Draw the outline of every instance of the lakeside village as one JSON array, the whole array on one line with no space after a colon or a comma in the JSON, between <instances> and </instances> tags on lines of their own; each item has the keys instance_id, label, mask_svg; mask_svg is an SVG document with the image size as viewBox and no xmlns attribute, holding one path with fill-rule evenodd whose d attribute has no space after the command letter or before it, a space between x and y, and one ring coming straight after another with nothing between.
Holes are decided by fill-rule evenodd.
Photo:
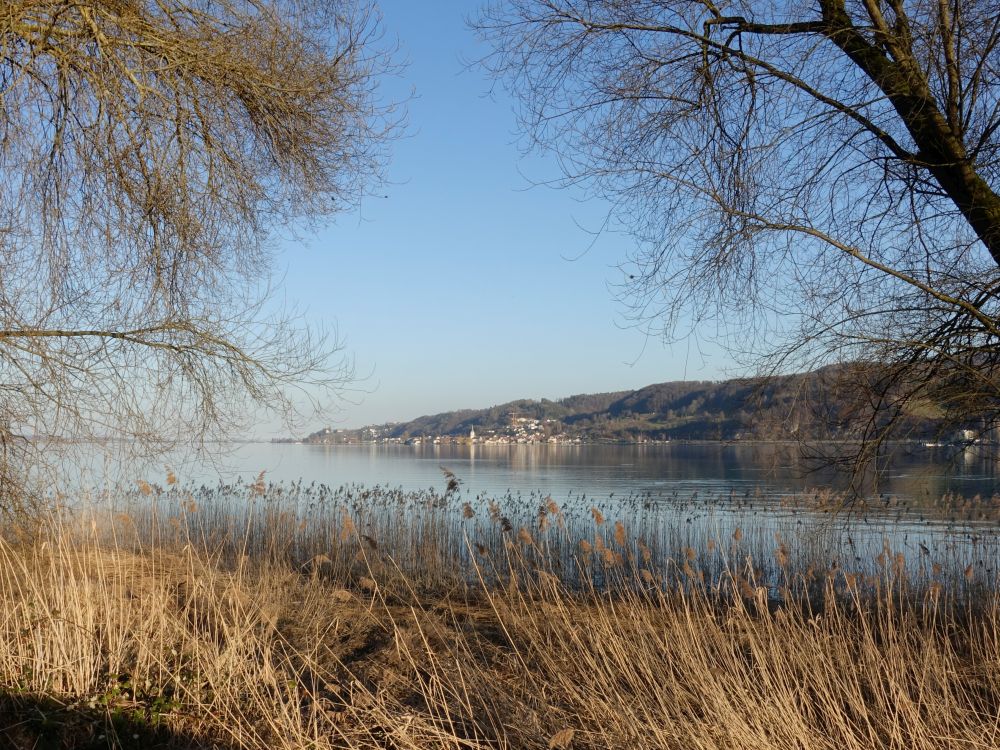
<instances>
[{"instance_id":1,"label":"lakeside village","mask_svg":"<svg viewBox=\"0 0 1000 750\"><path fill-rule=\"evenodd\" d=\"M506 426L476 430L473 424L466 435L457 431L450 434L424 435L396 434L403 423L393 423L356 429L336 429L326 427L302 439L284 438L272 438L271 443L322 445L369 445L384 444L418 446L423 445L484 445L549 444L576 445L600 443L631 444L670 444L672 439L664 435L656 437L638 434L613 436L585 431L569 434L560 420L513 416ZM898 441L930 448L960 447L966 450L1000 446L996 429L990 430L986 439L981 432L964 429L955 432L946 439L929 441L914 439ZM725 442L755 441L761 438L743 433L737 433ZM710 438L685 436L680 442L714 442L722 438Z\"/></svg>"},{"instance_id":2,"label":"lakeside village","mask_svg":"<svg viewBox=\"0 0 1000 750\"><path fill-rule=\"evenodd\" d=\"M586 435L575 435L566 433L561 420L516 416L511 416L507 425L500 427L477 430L472 425L467 434L453 434L410 436L400 436L392 434L398 423L390 423L358 429L334 429L327 427L311 434L302 440L286 439L275 439L271 442L306 444L397 444L404 445L441 444L482 445L536 444L581 444L606 441L598 440ZM644 443L670 443L669 439L639 437L627 442Z\"/></svg>"},{"instance_id":3,"label":"lakeside village","mask_svg":"<svg viewBox=\"0 0 1000 750\"><path fill-rule=\"evenodd\" d=\"M865 423L852 423L850 407L835 400L821 400L826 419L816 419L817 412L801 400L802 391L822 393L822 383L812 382L820 376L809 374L764 381L680 382L654 384L635 391L575 395L557 401L522 399L481 409L467 409L422 416L412 420L345 429L328 426L302 438L276 438L274 442L325 445L354 444L439 445L586 444L662 444L672 442L778 442L807 440L815 442L853 442L864 438ZM980 448L1000 445L1000 422L957 425L948 425L920 411L902 416L897 442L932 448Z\"/></svg>"}]
</instances>

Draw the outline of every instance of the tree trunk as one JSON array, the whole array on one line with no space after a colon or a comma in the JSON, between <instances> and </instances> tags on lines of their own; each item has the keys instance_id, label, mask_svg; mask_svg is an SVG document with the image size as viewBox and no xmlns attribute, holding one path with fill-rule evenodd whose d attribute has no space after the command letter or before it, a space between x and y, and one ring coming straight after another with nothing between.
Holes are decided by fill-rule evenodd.
<instances>
[{"instance_id":1,"label":"tree trunk","mask_svg":"<svg viewBox=\"0 0 1000 750\"><path fill-rule=\"evenodd\" d=\"M925 76L905 39L898 39L893 49L905 51L900 59L892 60L882 48L873 44L854 26L842 0L821 0L821 7L826 28L825 35L856 63L890 100L917 146L916 162L930 172L961 213L996 262L1000 267L1000 197L975 170L961 137L949 124L931 93Z\"/></svg>"}]
</instances>

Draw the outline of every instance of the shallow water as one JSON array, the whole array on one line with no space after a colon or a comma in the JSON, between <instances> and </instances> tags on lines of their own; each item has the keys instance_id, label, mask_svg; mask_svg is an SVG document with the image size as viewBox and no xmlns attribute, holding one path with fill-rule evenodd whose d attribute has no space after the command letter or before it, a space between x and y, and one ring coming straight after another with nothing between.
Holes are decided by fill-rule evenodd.
<instances>
[{"instance_id":1,"label":"shallow water","mask_svg":"<svg viewBox=\"0 0 1000 750\"><path fill-rule=\"evenodd\" d=\"M407 490L359 485L300 483L154 487L142 484L107 495L112 513L104 516L116 545L136 534L141 549L164 533L178 544L194 543L228 559L277 555L297 569L307 569L318 555L344 572L355 571L364 559L383 558L410 575L438 577L464 572L476 576L475 560L504 561L512 548L574 586L582 580L603 586L608 575L635 574L648 565L659 571L687 571L689 562L716 583L725 571L740 571L773 589L793 573L801 583L811 581L814 572L843 583L841 572L875 580L892 570L924 585L951 581L965 593L994 586L1000 569L1000 537L996 504L991 500L958 506L946 503L925 509L901 498L847 513L831 511L830 496L823 493L781 498L760 493L722 495L634 492L605 496L569 495L558 500L537 491L463 495L450 491Z\"/></svg>"},{"instance_id":2,"label":"shallow water","mask_svg":"<svg viewBox=\"0 0 1000 750\"><path fill-rule=\"evenodd\" d=\"M913 449L901 451L881 486L850 516L828 512L840 508L840 500L829 489L844 486L845 478L809 464L794 445L438 445L407 446L391 445L332 446L250 443L222 446L208 458L177 455L143 461L91 450L67 472L80 482L69 493L85 499L90 493L79 488L97 488L94 496L123 487L134 490L140 481L165 487L169 473L179 486L211 493L224 484L238 491L220 490L221 497L240 497L239 485L248 486L262 476L266 482L299 487L294 493L306 498L343 486L445 493L448 470L460 482L458 491L450 493L454 510L467 500L479 505L496 498L515 524L530 524L545 497L588 521L591 507L651 539L670 535L672 547L728 536L738 527L755 528L768 537L819 530L847 555L855 556L852 545L865 548L865 558L882 547L884 537L915 552L975 544L978 537L995 537L1000 524L997 463L981 453L966 452L950 458L941 450Z\"/></svg>"}]
</instances>

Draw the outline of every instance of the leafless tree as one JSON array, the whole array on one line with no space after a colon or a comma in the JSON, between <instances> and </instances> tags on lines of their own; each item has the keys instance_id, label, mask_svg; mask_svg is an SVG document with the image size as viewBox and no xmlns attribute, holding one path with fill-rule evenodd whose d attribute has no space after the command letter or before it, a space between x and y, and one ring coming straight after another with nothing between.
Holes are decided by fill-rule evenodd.
<instances>
[{"instance_id":1,"label":"leafless tree","mask_svg":"<svg viewBox=\"0 0 1000 750\"><path fill-rule=\"evenodd\" d=\"M10 492L27 443L16 436L125 437L161 447L177 440L196 441L223 435L259 406L288 414L294 405L290 386L321 400L350 373L336 343L303 327L268 304L274 232L294 232L321 222L355 202L379 175L394 122L376 89L378 78L392 64L372 7L349 0L11 0L0 5L0 445L6 459L0 480Z\"/></svg>"},{"instance_id":2,"label":"leafless tree","mask_svg":"<svg viewBox=\"0 0 1000 750\"><path fill-rule=\"evenodd\" d=\"M914 415L933 416L941 424L986 429L1000 417L1000 317L1000 10L992 0L510 0L489 7L476 24L494 51L484 62L516 94L529 145L557 152L565 180L613 201L615 218L634 232L639 249L623 266L623 287L638 321L678 336L689 321L715 326L740 363L759 363L772 372L841 363L855 395L854 424L863 449L850 460L863 464Z\"/></svg>"}]
</instances>

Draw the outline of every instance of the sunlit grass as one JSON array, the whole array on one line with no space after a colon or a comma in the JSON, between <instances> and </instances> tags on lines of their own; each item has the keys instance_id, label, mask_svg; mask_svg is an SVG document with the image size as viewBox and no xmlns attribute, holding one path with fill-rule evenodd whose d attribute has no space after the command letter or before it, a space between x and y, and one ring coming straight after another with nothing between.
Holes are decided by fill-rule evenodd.
<instances>
[{"instance_id":1,"label":"sunlit grass","mask_svg":"<svg viewBox=\"0 0 1000 750\"><path fill-rule=\"evenodd\" d=\"M0 733L17 747L47 742L67 747L216 744L223 747L570 748L982 748L1000 742L1000 601L996 584L997 543L987 527L941 527L932 535L911 514L829 519L818 503L762 509L752 496L658 504L639 496L608 501L538 497L462 498L457 491L410 493L373 487L267 486L262 480L247 486L207 489L145 485L97 504L52 511L34 537L0 543L0 712L9 717Z\"/></svg>"}]
</instances>

